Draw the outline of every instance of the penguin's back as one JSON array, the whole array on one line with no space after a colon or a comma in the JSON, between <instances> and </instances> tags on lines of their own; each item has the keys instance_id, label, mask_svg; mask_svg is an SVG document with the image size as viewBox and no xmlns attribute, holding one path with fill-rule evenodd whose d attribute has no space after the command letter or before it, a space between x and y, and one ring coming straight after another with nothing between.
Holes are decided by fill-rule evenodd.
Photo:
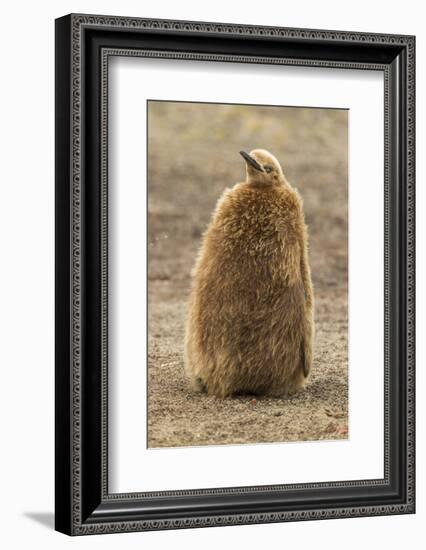
<instances>
[{"instance_id":1,"label":"penguin's back","mask_svg":"<svg viewBox=\"0 0 426 550\"><path fill-rule=\"evenodd\" d=\"M253 281L254 285L264 282L269 284L281 278L291 285L297 275L297 266L291 256L300 256L300 234L303 223L300 198L293 189L280 188L260 189L244 184L237 184L233 189L227 191L219 202L209 228L206 233L202 247L201 259L211 271L215 271L214 275L221 273L221 279L230 279L234 277L236 282Z\"/></svg>"},{"instance_id":2,"label":"penguin's back","mask_svg":"<svg viewBox=\"0 0 426 550\"><path fill-rule=\"evenodd\" d=\"M243 184L238 184L220 200L210 226L205 235L200 255L194 271L194 288L198 318L196 323L206 353L213 354L222 346L235 350L246 367L264 350L264 359L268 360L279 351L285 333L294 330L303 316L304 297L300 271L300 247L298 232L303 221L300 217L300 200L293 190L270 189L252 189Z\"/></svg>"}]
</instances>

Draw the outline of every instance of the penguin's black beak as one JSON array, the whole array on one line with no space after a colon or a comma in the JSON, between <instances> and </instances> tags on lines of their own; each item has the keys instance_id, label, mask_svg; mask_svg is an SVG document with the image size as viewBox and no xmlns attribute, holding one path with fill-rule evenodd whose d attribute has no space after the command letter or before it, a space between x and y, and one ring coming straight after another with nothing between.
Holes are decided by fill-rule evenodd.
<instances>
[{"instance_id":1,"label":"penguin's black beak","mask_svg":"<svg viewBox=\"0 0 426 550\"><path fill-rule=\"evenodd\" d=\"M264 170L262 166L252 157L247 153L244 151L240 151L240 153L247 163L248 163L254 168L259 171L263 172Z\"/></svg>"}]
</instances>

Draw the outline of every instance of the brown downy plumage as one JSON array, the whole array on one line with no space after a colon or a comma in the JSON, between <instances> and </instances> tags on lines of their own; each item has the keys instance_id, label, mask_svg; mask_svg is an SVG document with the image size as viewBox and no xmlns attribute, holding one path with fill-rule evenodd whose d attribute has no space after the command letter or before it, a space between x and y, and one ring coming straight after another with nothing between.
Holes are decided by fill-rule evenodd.
<instances>
[{"instance_id":1,"label":"brown downy plumage","mask_svg":"<svg viewBox=\"0 0 426 550\"><path fill-rule=\"evenodd\" d=\"M276 158L266 150L254 150L249 154L240 152L246 161L247 176L245 181L225 190L218 202L207 230L192 274L193 278L185 340L185 370L193 388L222 398L239 393L267 394L273 396L290 395L302 387L311 369L314 325L313 316L313 292L308 257L307 229L305 225L301 199L297 191L288 183Z\"/></svg>"}]
</instances>

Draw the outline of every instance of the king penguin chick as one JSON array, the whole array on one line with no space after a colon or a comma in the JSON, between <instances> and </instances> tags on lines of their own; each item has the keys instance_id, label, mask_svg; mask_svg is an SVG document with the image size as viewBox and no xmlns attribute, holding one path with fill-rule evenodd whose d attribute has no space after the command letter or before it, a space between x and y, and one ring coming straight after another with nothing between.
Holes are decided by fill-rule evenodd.
<instances>
[{"instance_id":1,"label":"king penguin chick","mask_svg":"<svg viewBox=\"0 0 426 550\"><path fill-rule=\"evenodd\" d=\"M287 181L277 159L266 150L255 149L250 154L240 151L246 163L246 180L230 189L226 189L218 202L206 232L192 274L192 283L185 337L185 371L193 389L221 398L242 393L275 396L291 395L303 387L312 365L312 343L314 330L313 311L313 291L308 256L308 238L300 195Z\"/></svg>"}]
</instances>

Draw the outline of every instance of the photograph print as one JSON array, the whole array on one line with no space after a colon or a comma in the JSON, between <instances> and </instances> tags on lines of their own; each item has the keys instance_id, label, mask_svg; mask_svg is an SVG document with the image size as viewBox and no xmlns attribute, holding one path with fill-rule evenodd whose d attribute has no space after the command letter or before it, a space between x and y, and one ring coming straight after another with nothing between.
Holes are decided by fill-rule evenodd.
<instances>
[{"instance_id":1,"label":"photograph print","mask_svg":"<svg viewBox=\"0 0 426 550\"><path fill-rule=\"evenodd\" d=\"M72 14L56 20L55 133L55 529L63 533L78 535L411 514L415 512L415 36Z\"/></svg>"},{"instance_id":2,"label":"photograph print","mask_svg":"<svg viewBox=\"0 0 426 550\"><path fill-rule=\"evenodd\" d=\"M148 448L156 448L340 440L349 438L348 387L348 109L342 109L162 101L147 101L148 137Z\"/></svg>"}]
</instances>

